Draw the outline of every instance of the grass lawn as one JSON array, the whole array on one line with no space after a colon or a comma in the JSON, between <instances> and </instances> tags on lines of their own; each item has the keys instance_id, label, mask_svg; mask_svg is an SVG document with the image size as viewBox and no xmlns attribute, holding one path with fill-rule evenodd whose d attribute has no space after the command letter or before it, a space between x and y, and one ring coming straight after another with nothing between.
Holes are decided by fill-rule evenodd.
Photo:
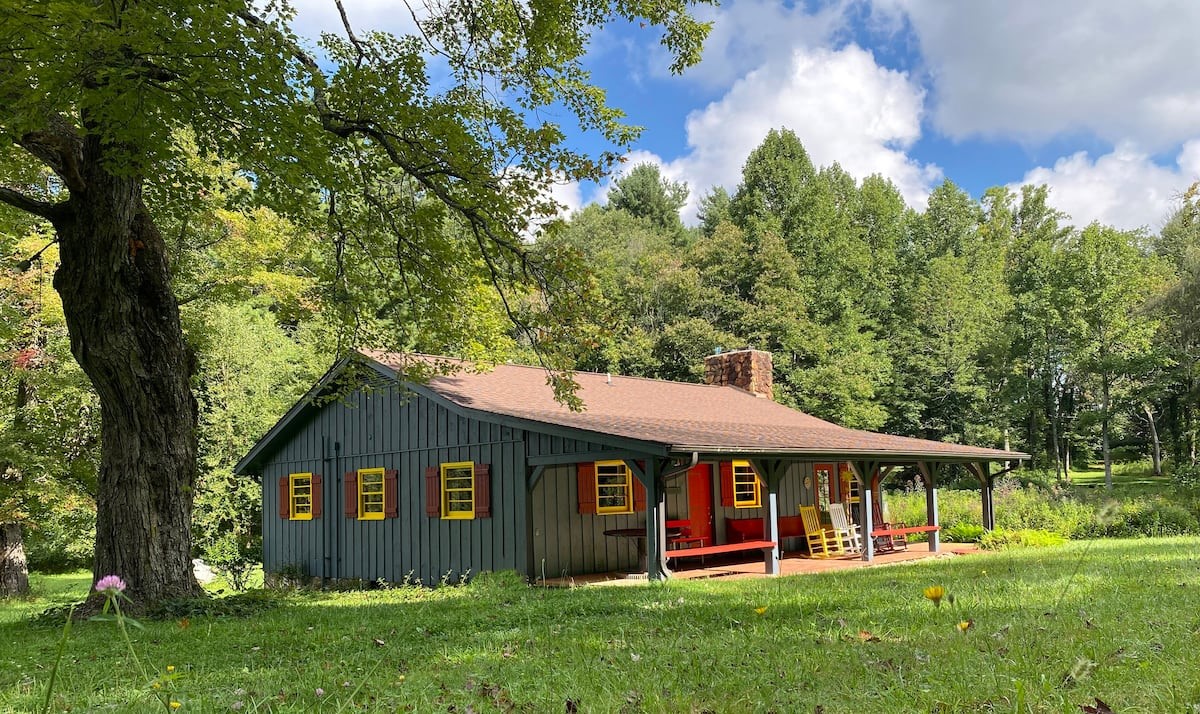
<instances>
[{"instance_id":1,"label":"grass lawn","mask_svg":"<svg viewBox=\"0 0 1200 714\"><path fill-rule=\"evenodd\" d=\"M1200 697L1200 538L1078 542L1056 548L975 555L814 576L563 590L528 588L509 575L482 577L468 587L290 595L281 607L246 618L209 618L151 623L132 633L137 651L159 675L171 664L178 676L164 685L183 711L283 711L632 712L1076 712L1099 696L1118 712L1192 712ZM147 695L113 623L93 622L75 626L60 672L54 710L152 711L156 702ZM84 593L86 575L36 578L37 600L0 603L0 710L29 711L38 708L58 642L57 630L26 624L26 614ZM937 608L921 594L928 585L944 585L948 598Z\"/></svg>"},{"instance_id":2,"label":"grass lawn","mask_svg":"<svg viewBox=\"0 0 1200 714\"><path fill-rule=\"evenodd\" d=\"M1114 495L1121 496L1155 495L1174 488L1172 481L1168 476L1154 476L1148 461L1113 464L1113 479ZM1105 489L1105 476L1103 464L1099 463L1086 470L1071 470L1070 481L1073 486L1091 489Z\"/></svg>"}]
</instances>

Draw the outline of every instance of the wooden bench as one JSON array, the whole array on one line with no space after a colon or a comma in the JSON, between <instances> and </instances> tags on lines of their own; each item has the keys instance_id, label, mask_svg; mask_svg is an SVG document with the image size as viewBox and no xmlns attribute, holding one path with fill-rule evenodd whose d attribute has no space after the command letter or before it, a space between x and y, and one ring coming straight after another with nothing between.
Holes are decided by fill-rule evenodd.
<instances>
[{"instance_id":1,"label":"wooden bench","mask_svg":"<svg viewBox=\"0 0 1200 714\"><path fill-rule=\"evenodd\" d=\"M921 526L913 526L878 528L871 531L871 538L882 537L888 537L890 541L890 545L886 540L883 547L877 546L875 550L897 550L899 543L903 543L903 549L907 549L907 535L914 533L930 533L940 531L940 526L923 525ZM897 542L893 536L903 536L902 540Z\"/></svg>"},{"instance_id":2,"label":"wooden bench","mask_svg":"<svg viewBox=\"0 0 1200 714\"><path fill-rule=\"evenodd\" d=\"M692 534L690 520L667 520L665 524L668 531L668 550L673 546L677 547L681 544L693 545L704 546L706 538L702 536L697 536ZM678 530L678 535L672 536L670 532Z\"/></svg>"},{"instance_id":3,"label":"wooden bench","mask_svg":"<svg viewBox=\"0 0 1200 714\"><path fill-rule=\"evenodd\" d=\"M763 540L765 536L764 529L764 520L760 518L745 518L741 519L725 518L726 538L732 542L742 542ZM803 521L799 515L787 516L778 518L779 538L804 537Z\"/></svg>"},{"instance_id":4,"label":"wooden bench","mask_svg":"<svg viewBox=\"0 0 1200 714\"><path fill-rule=\"evenodd\" d=\"M741 542L689 548L669 549L664 552L667 559L690 557L700 557L741 551L758 550L767 551L773 549L776 545L775 541L757 540L750 540Z\"/></svg>"}]
</instances>

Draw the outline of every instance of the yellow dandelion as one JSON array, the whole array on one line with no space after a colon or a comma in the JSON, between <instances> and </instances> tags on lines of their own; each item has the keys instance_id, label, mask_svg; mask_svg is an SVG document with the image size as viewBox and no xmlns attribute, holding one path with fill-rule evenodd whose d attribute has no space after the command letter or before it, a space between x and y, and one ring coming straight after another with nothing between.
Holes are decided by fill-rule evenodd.
<instances>
[{"instance_id":1,"label":"yellow dandelion","mask_svg":"<svg viewBox=\"0 0 1200 714\"><path fill-rule=\"evenodd\" d=\"M767 610L767 606L761 606L763 607L758 607L754 609L754 612L759 615L763 615Z\"/></svg>"},{"instance_id":2,"label":"yellow dandelion","mask_svg":"<svg viewBox=\"0 0 1200 714\"><path fill-rule=\"evenodd\" d=\"M171 709L178 709L182 706L180 702L176 701L171 701L169 705Z\"/></svg>"},{"instance_id":3,"label":"yellow dandelion","mask_svg":"<svg viewBox=\"0 0 1200 714\"><path fill-rule=\"evenodd\" d=\"M168 665L165 670L169 673L171 673L175 671L175 666L173 665Z\"/></svg>"},{"instance_id":4,"label":"yellow dandelion","mask_svg":"<svg viewBox=\"0 0 1200 714\"><path fill-rule=\"evenodd\" d=\"M967 619L969 620L960 621L957 625L958 630L964 633L973 627L974 623L973 619Z\"/></svg>"},{"instance_id":5,"label":"yellow dandelion","mask_svg":"<svg viewBox=\"0 0 1200 714\"><path fill-rule=\"evenodd\" d=\"M944 587L939 585L934 585L924 589L923 594L925 598L931 600L936 606L940 606L940 602L945 596L946 592Z\"/></svg>"},{"instance_id":6,"label":"yellow dandelion","mask_svg":"<svg viewBox=\"0 0 1200 714\"><path fill-rule=\"evenodd\" d=\"M161 684L158 682L153 682L151 685L153 689L157 689L156 690L161 688Z\"/></svg>"}]
</instances>

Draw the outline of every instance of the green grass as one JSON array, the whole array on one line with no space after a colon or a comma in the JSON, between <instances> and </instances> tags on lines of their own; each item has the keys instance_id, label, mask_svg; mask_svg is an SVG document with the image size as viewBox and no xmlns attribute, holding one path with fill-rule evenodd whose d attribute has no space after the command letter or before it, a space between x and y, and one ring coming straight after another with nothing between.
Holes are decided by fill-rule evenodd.
<instances>
[{"instance_id":1,"label":"green grass","mask_svg":"<svg viewBox=\"0 0 1200 714\"><path fill-rule=\"evenodd\" d=\"M563 712L574 701L579 712L814 712L818 706L825 712L1075 712L1098 696L1119 712L1184 712L1199 704L1200 538L1083 541L1059 547L976 555L814 576L565 590L529 588L508 575L486 576L465 587L295 595L278 608L245 619L195 618L188 623L156 622L132 633L144 660L161 672L173 664L179 677L168 685L184 711L228 711L239 701L243 711L347 711L353 702L360 711ZM0 682L0 711L30 711L41 699L59 632L22 621L29 612L85 593L87 578L56 576L35 579L38 600L0 603ZM149 711L152 703L137 680L112 623L85 623L74 628L60 675L55 710ZM921 595L925 586L942 584L955 602L936 607ZM973 620L965 634L956 625Z\"/></svg>"},{"instance_id":2,"label":"green grass","mask_svg":"<svg viewBox=\"0 0 1200 714\"><path fill-rule=\"evenodd\" d=\"M1175 488L1169 476L1154 476L1149 461L1113 464L1113 488L1116 496L1156 495ZM1074 486L1086 489L1105 488L1105 475L1102 463L1085 470L1071 470L1069 482Z\"/></svg>"}]
</instances>

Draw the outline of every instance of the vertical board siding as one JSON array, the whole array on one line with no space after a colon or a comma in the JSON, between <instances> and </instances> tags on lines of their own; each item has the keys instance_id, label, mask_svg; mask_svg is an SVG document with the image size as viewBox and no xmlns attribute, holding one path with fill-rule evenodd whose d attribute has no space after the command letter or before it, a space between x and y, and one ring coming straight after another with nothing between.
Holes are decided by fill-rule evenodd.
<instances>
[{"instance_id":1,"label":"vertical board siding","mask_svg":"<svg viewBox=\"0 0 1200 714\"><path fill-rule=\"evenodd\" d=\"M532 493L534 577L555 578L606 572L635 572L638 566L637 548L635 539L605 536L603 531L618 528L645 528L647 512L607 515L578 513L578 481L575 465L548 466ZM686 478L668 482L666 497L667 519L684 518L687 510ZM598 445L572 441L573 451L586 452L602 450Z\"/></svg>"},{"instance_id":2,"label":"vertical board siding","mask_svg":"<svg viewBox=\"0 0 1200 714\"><path fill-rule=\"evenodd\" d=\"M356 391L319 409L263 467L263 504L264 566L269 573L297 567L312 577L394 581L415 580L428 585L486 571L525 568L523 500L527 472L522 431L456 415L423 397L393 387ZM456 521L425 516L424 468L452 461L468 461L491 464L492 518ZM397 470L398 517L372 522L344 517L343 473L372 466ZM324 474L324 516L312 521L289 521L278 518L276 479L290 473L309 471Z\"/></svg>"}]
</instances>

